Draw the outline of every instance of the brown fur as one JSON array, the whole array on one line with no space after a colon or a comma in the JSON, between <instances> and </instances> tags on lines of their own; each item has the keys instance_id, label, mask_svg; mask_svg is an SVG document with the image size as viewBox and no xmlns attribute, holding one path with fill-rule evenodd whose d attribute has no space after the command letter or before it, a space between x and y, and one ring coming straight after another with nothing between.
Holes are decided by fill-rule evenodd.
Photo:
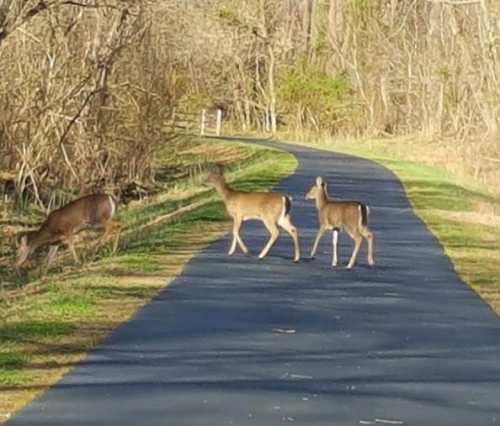
<instances>
[{"instance_id":1,"label":"brown fur","mask_svg":"<svg viewBox=\"0 0 500 426\"><path fill-rule=\"evenodd\" d=\"M69 248L76 262L79 262L73 243L73 236L85 228L102 228L105 230L104 235L107 236L112 228L111 220L116 212L116 201L110 196L106 194L92 194L78 199L50 213L37 231L33 231L28 233L22 237L20 246L18 252L18 258L15 266L17 270L25 263L31 254L41 247L50 245L48 260L48 267L56 255L59 244L64 244ZM115 240L115 250L119 240Z\"/></svg>"},{"instance_id":2,"label":"brown fur","mask_svg":"<svg viewBox=\"0 0 500 426\"><path fill-rule=\"evenodd\" d=\"M210 173L207 180L217 191L221 197L224 203L229 216L232 218L233 222L232 230L233 238L228 254L232 255L238 245L244 253L248 253L248 249L240 237L239 232L242 222L252 219L261 220L266 227L270 234L270 239L259 255L259 259L265 257L279 236L279 226L288 232L292 238L294 243L294 261L298 262L300 258L300 251L298 239L298 232L291 221L289 212L291 204L291 199L279 193L267 192L246 192L236 191L230 188L226 183L221 171L218 173Z\"/></svg>"},{"instance_id":3,"label":"brown fur","mask_svg":"<svg viewBox=\"0 0 500 426\"><path fill-rule=\"evenodd\" d=\"M337 244L338 232L344 229L354 241L354 249L347 267L349 270L354 266L363 238L368 242L368 263L374 266L373 253L373 235L368 226L368 207L359 201L337 201L329 198L327 193L326 186L321 177L318 177L315 185L313 185L306 195L306 199L314 199L318 210L319 228L318 233L311 252L311 257L314 257L320 240L327 230L333 230L333 251L332 266L337 266Z\"/></svg>"}]
</instances>

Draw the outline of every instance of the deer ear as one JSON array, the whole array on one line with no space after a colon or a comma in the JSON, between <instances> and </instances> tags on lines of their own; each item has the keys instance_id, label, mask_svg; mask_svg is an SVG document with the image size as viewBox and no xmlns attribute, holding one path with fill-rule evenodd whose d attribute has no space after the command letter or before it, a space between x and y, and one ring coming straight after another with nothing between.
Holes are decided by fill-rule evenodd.
<instances>
[{"instance_id":1,"label":"deer ear","mask_svg":"<svg viewBox=\"0 0 500 426\"><path fill-rule=\"evenodd\" d=\"M316 178L316 182L317 186L321 186L323 185L323 181L322 177L317 176L319 177Z\"/></svg>"}]
</instances>

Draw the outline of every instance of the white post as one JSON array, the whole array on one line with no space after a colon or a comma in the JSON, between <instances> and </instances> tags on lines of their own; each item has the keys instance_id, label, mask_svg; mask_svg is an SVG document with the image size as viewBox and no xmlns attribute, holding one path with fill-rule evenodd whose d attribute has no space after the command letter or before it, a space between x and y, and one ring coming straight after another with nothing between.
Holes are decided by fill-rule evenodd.
<instances>
[{"instance_id":1,"label":"white post","mask_svg":"<svg viewBox=\"0 0 500 426\"><path fill-rule=\"evenodd\" d=\"M270 123L269 108L266 107L265 112L265 132L269 132L270 130Z\"/></svg>"},{"instance_id":2,"label":"white post","mask_svg":"<svg viewBox=\"0 0 500 426\"><path fill-rule=\"evenodd\" d=\"M220 109L217 110L216 125L216 135L219 136L220 136L221 132L222 122L222 110Z\"/></svg>"},{"instance_id":3,"label":"white post","mask_svg":"<svg viewBox=\"0 0 500 426\"><path fill-rule=\"evenodd\" d=\"M171 113L171 119L172 131L176 132L175 131L176 129L175 125L176 117L176 110L174 106Z\"/></svg>"},{"instance_id":4,"label":"white post","mask_svg":"<svg viewBox=\"0 0 500 426\"><path fill-rule=\"evenodd\" d=\"M206 116L206 111L204 108L202 111L201 117L200 134L202 136L204 136L205 132Z\"/></svg>"}]
</instances>

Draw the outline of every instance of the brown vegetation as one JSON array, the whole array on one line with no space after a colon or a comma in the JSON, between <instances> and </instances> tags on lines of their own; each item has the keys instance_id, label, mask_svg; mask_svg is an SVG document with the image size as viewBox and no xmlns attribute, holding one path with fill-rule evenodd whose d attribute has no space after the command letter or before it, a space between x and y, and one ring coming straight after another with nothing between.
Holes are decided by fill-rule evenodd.
<instances>
[{"instance_id":1,"label":"brown vegetation","mask_svg":"<svg viewBox=\"0 0 500 426\"><path fill-rule=\"evenodd\" d=\"M65 1L9 0L0 5L0 98L3 102L0 117L0 168L7 174L0 179L0 190L22 205L33 201L44 211L95 189L119 192L136 183L140 185L155 180L154 159L157 148L179 133L164 129L174 110L197 115L202 108L222 108L226 126L245 131L305 130L336 135L421 135L468 143L460 152L481 179L497 167L500 156L498 133L500 25L500 11L494 1L297 0L117 1Z\"/></svg>"},{"instance_id":2,"label":"brown vegetation","mask_svg":"<svg viewBox=\"0 0 500 426\"><path fill-rule=\"evenodd\" d=\"M64 1L42 2L13 0L3 3L0 9L0 69L2 77L0 84L1 111L0 116L0 167L14 175L15 195L18 205L33 201L44 210L60 205L77 195L107 188L116 192L130 181L151 180L155 149L166 140L161 131L162 121L172 104L171 66L165 46L158 38L161 26L145 3L133 2L68 2Z\"/></svg>"}]
</instances>

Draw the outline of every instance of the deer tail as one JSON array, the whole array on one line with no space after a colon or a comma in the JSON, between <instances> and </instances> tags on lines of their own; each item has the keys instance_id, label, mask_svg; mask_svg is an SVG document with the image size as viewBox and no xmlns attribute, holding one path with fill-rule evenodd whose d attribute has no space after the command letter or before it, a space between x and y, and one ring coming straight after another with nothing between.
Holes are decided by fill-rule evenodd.
<instances>
[{"instance_id":1,"label":"deer tail","mask_svg":"<svg viewBox=\"0 0 500 426\"><path fill-rule=\"evenodd\" d=\"M370 211L369 207L365 204L361 203L359 206L360 216L360 226L364 227L368 226L368 219Z\"/></svg>"}]
</instances>

